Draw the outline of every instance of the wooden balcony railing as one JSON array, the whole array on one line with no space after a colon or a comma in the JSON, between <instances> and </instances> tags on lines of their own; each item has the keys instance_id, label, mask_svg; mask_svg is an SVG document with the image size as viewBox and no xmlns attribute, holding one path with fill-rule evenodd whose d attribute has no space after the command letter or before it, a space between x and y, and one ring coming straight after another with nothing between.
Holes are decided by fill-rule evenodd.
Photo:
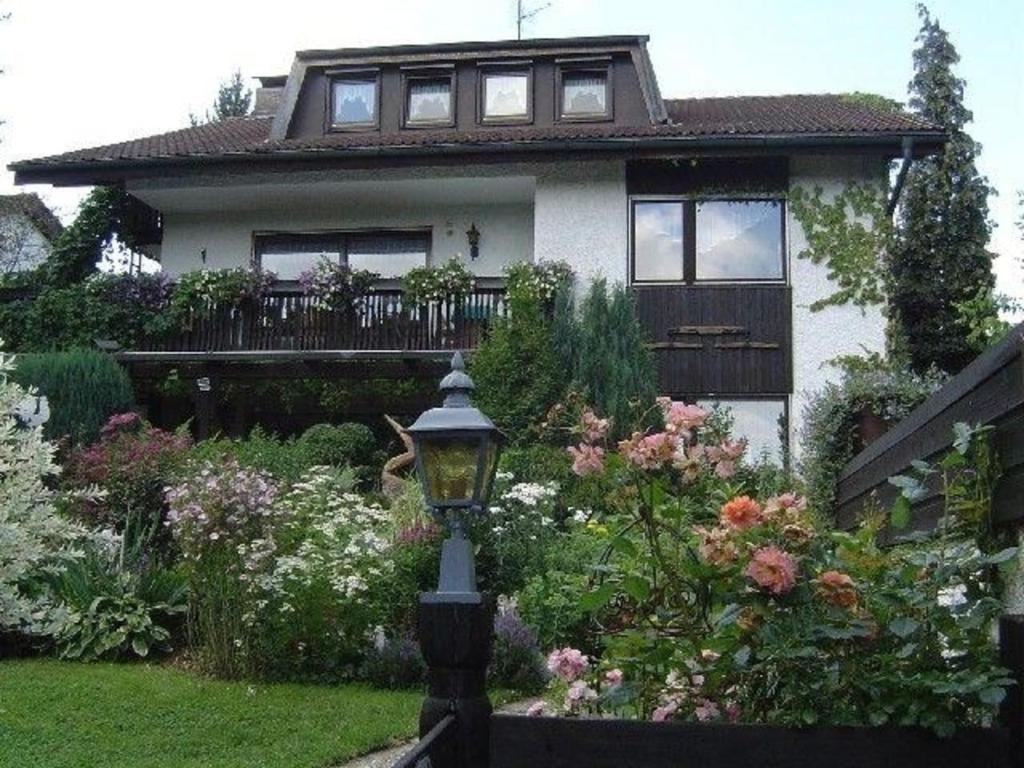
<instances>
[{"instance_id":1,"label":"wooden balcony railing","mask_svg":"<svg viewBox=\"0 0 1024 768\"><path fill-rule=\"evenodd\" d=\"M353 309L333 310L320 306L315 299L296 291L275 291L260 299L241 306L214 307L194 314L181 331L159 338L148 339L139 351L182 352L207 352L281 350L316 351L320 350L411 351L423 352L474 348L480 345L490 321L507 313L504 288L477 288L465 297L411 305L403 299L403 292L397 288L380 288L371 292Z\"/></svg>"}]
</instances>

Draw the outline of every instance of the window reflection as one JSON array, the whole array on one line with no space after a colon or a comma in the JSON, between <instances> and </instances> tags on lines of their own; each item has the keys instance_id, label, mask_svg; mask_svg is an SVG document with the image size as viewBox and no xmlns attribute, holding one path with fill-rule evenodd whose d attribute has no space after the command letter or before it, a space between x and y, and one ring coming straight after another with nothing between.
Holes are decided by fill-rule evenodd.
<instances>
[{"instance_id":1,"label":"window reflection","mask_svg":"<svg viewBox=\"0 0 1024 768\"><path fill-rule=\"evenodd\" d=\"M562 77L562 116L584 116L603 115L607 114L607 77L606 73L582 72L565 72Z\"/></svg>"},{"instance_id":2,"label":"window reflection","mask_svg":"<svg viewBox=\"0 0 1024 768\"><path fill-rule=\"evenodd\" d=\"M333 124L338 125L374 124L376 120L376 80L362 80L336 80L333 84Z\"/></svg>"},{"instance_id":3,"label":"window reflection","mask_svg":"<svg viewBox=\"0 0 1024 768\"><path fill-rule=\"evenodd\" d=\"M783 279L781 203L779 201L719 201L699 202L696 207L696 279Z\"/></svg>"},{"instance_id":4,"label":"window reflection","mask_svg":"<svg viewBox=\"0 0 1024 768\"><path fill-rule=\"evenodd\" d=\"M451 122L452 106L451 79L446 77L435 79L418 79L410 81L408 85L408 99L407 120L411 123Z\"/></svg>"},{"instance_id":5,"label":"window reflection","mask_svg":"<svg viewBox=\"0 0 1024 768\"><path fill-rule=\"evenodd\" d=\"M513 117L525 118L529 116L528 101L528 74L490 74L484 76L483 86L484 116L488 118Z\"/></svg>"},{"instance_id":6,"label":"window reflection","mask_svg":"<svg viewBox=\"0 0 1024 768\"><path fill-rule=\"evenodd\" d=\"M639 281L678 281L683 279L683 229L682 202L637 202L634 207L634 278Z\"/></svg>"}]
</instances>

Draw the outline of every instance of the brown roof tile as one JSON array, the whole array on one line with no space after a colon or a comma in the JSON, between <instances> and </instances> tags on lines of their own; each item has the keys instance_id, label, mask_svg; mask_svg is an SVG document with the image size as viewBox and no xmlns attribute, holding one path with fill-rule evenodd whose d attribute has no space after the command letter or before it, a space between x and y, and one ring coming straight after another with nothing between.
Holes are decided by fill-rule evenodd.
<instances>
[{"instance_id":1,"label":"brown roof tile","mask_svg":"<svg viewBox=\"0 0 1024 768\"><path fill-rule=\"evenodd\" d=\"M397 149L412 147L448 148L569 141L658 138L763 137L852 135L877 136L897 136L910 132L935 132L938 137L939 129L918 118L902 112L882 112L838 95L798 95L786 96L677 99L665 101L669 122L650 126L567 124L544 127L481 127L471 131L441 130L388 133L334 133L309 139L269 140L272 117L265 115L236 118L129 141L13 163L11 169L26 170L49 167L144 163L148 161L238 156L285 155L298 152Z\"/></svg>"}]
</instances>

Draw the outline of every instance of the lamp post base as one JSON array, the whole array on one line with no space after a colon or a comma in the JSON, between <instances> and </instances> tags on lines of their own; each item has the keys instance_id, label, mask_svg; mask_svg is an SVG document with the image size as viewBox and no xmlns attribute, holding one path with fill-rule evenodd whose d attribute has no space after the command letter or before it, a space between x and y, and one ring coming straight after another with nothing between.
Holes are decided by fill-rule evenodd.
<instances>
[{"instance_id":1,"label":"lamp post base","mask_svg":"<svg viewBox=\"0 0 1024 768\"><path fill-rule=\"evenodd\" d=\"M422 593L418 613L419 642L428 670L428 694L420 713L420 732L421 738L448 714L455 713L457 734L452 751L435 761L435 768L486 768L489 761L489 726L492 709L486 690L486 671L490 661L493 641L494 603L490 596L473 592L464 594L469 600L456 600L454 593Z\"/></svg>"}]
</instances>

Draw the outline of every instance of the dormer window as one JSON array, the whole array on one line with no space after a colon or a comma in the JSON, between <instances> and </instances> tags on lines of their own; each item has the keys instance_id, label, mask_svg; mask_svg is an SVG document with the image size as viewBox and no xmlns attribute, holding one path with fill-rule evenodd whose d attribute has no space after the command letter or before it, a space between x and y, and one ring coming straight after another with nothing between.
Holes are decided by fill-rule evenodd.
<instances>
[{"instance_id":1,"label":"dormer window","mask_svg":"<svg viewBox=\"0 0 1024 768\"><path fill-rule=\"evenodd\" d=\"M509 70L495 69L481 73L480 99L481 107L480 114L482 123L532 122L532 78L530 70Z\"/></svg>"},{"instance_id":2,"label":"dormer window","mask_svg":"<svg viewBox=\"0 0 1024 768\"><path fill-rule=\"evenodd\" d=\"M559 115L562 120L590 121L609 120L612 116L612 107L610 73L610 66L603 64L595 66L586 66L564 65L559 69L558 95L559 99Z\"/></svg>"},{"instance_id":3,"label":"dormer window","mask_svg":"<svg viewBox=\"0 0 1024 768\"><path fill-rule=\"evenodd\" d=\"M343 130L374 128L378 125L379 78L377 72L353 72L334 75L331 81L331 128Z\"/></svg>"},{"instance_id":4,"label":"dormer window","mask_svg":"<svg viewBox=\"0 0 1024 768\"><path fill-rule=\"evenodd\" d=\"M405 125L409 127L425 127L450 126L454 124L454 71L442 72L406 73L405 78Z\"/></svg>"}]
</instances>

